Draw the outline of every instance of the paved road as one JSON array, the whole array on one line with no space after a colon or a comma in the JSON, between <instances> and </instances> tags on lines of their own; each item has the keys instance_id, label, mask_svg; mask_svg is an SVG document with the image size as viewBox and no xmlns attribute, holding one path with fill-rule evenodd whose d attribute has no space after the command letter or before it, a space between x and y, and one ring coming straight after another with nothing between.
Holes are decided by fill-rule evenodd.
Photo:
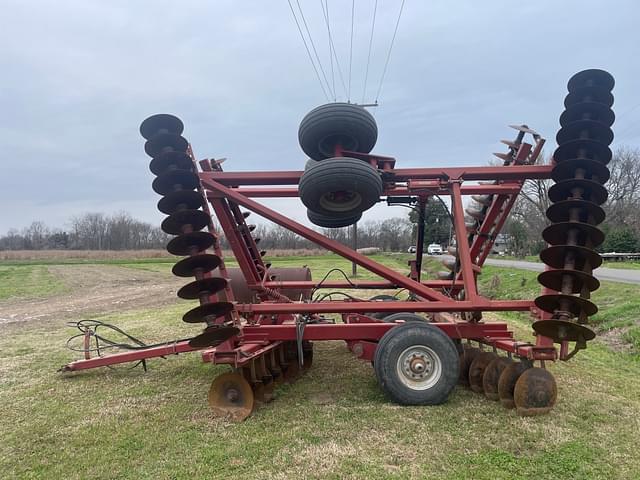
<instances>
[{"instance_id":1,"label":"paved road","mask_svg":"<svg viewBox=\"0 0 640 480\"><path fill-rule=\"evenodd\" d=\"M600 280L628 283L640 284L640 270L617 269L602 267L594 270L594 275ZM486 263L490 265L538 271L544 271L544 264L540 263L513 260L487 259Z\"/></svg>"}]
</instances>

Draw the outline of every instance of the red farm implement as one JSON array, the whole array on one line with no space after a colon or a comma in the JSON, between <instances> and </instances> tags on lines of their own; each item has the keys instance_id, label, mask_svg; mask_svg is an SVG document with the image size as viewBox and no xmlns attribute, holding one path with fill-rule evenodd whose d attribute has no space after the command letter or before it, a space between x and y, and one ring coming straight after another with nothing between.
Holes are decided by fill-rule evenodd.
<instances>
[{"instance_id":1,"label":"red farm implement","mask_svg":"<svg viewBox=\"0 0 640 480\"><path fill-rule=\"evenodd\" d=\"M552 165L538 163L544 139L526 126L514 126L518 135L499 156L502 166L397 168L395 159L370 153L378 136L374 118L361 106L340 103L326 104L307 114L299 128L300 145L310 158L304 171L225 172L218 160L197 160L183 133L183 123L172 115L153 115L140 126L154 175L153 190L162 196L157 207L167 215L161 229L175 236L167 245L168 252L184 257L172 268L175 276L196 278L178 291L180 298L199 300L199 305L184 314L184 322L205 324L205 330L194 338L92 357L90 346L97 329L89 324L82 327L85 358L64 366L63 371L75 371L199 350L205 362L230 365L231 371L213 380L208 402L215 413L242 421L260 403L272 400L277 384L294 379L313 364L313 343L324 340L343 340L356 357L371 362L382 390L393 401L401 404L424 405L443 403L458 382L526 416L548 412L556 402L556 383L544 362L569 359L596 335L584 324L598 309L588 298L599 285L591 271L602 263L594 249L605 239L597 226L605 217L600 205L605 203L613 119L613 77L599 69L577 73L569 82ZM552 179L547 228L541 233L548 246L540 255L547 268L539 277L541 296L525 300L492 300L478 293L477 279L523 185L527 179ZM406 276L254 200L255 198L299 197L307 207L310 222L325 227L344 227L357 221L365 210L381 200L410 205L418 214L416 253ZM376 274L380 280L330 279L313 280L309 268L276 268L267 263L247 219L251 211ZM443 262L447 268L434 279L423 278L422 268L425 207L429 198L449 196L456 243ZM535 342L517 341L506 323L483 321L483 312L529 311L534 319ZM356 291L405 289L408 299L367 299L351 294L338 301L322 293L323 289ZM227 268L219 242L224 234L239 268ZM213 216L221 227L214 228Z\"/></svg>"}]
</instances>

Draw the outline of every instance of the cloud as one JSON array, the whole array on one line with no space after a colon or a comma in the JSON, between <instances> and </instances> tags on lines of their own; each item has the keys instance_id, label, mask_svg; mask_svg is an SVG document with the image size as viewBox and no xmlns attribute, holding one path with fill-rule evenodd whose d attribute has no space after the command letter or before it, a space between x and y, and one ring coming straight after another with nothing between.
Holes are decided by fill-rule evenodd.
<instances>
[{"instance_id":1,"label":"cloud","mask_svg":"<svg viewBox=\"0 0 640 480\"><path fill-rule=\"evenodd\" d=\"M3 28L0 32L0 106L0 134L3 144L0 232L40 219L59 227L69 216L89 210L111 212L126 209L137 217L159 224L161 216L155 209L157 197L150 187L152 179L137 127L146 116L158 112L174 112L186 122L185 134L200 157L229 157L225 170L264 170L302 168L305 159L297 144L297 124L305 113L324 99L285 1L150 2L98 1L35 2L14 0L3 3ZM407 0L378 107L375 112L381 133L376 151L397 157L399 166L484 164L499 147L498 139L514 135L505 125L524 121L547 136L552 147L568 77L582 68L599 67L610 70L616 78L617 125L628 143L640 142L640 109L624 112L640 102L635 89L640 68L635 59L640 40L635 23L640 7L631 0L608 3L597 1L542 1L527 5L510 2L421 2ZM366 101L374 99L400 1L380 2ZM356 2L352 97L361 101L371 18L371 3ZM341 2L329 2L333 36L343 75L348 73L350 10ZM326 28L318 2L300 1L328 77L330 73ZM378 207L366 216L377 218L398 215L398 211ZM294 218L305 219L304 209L299 206L290 209ZM343 90L334 64L336 91ZM281 208L285 200L272 203Z\"/></svg>"}]
</instances>

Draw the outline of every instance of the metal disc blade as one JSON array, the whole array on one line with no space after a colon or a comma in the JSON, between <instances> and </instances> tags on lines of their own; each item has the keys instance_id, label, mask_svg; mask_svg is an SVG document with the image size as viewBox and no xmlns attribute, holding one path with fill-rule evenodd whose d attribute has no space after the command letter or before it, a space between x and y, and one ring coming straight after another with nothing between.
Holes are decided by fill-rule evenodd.
<instances>
[{"instance_id":1,"label":"metal disc blade","mask_svg":"<svg viewBox=\"0 0 640 480\"><path fill-rule=\"evenodd\" d=\"M579 170L582 170L584 178L596 181L601 184L605 184L610 179L610 171L604 164L595 160L587 159L568 159L560 162L555 165L552 171L552 179L558 183L564 180L576 178Z\"/></svg>"},{"instance_id":2,"label":"metal disc blade","mask_svg":"<svg viewBox=\"0 0 640 480\"><path fill-rule=\"evenodd\" d=\"M580 293L585 285L589 291L594 291L598 289L601 283L596 278L589 274L578 270L561 269L559 270L551 270L543 272L538 275L538 282L542 285L546 287L559 292L562 291L563 280L566 275L572 276L572 292L563 292L575 294Z\"/></svg>"},{"instance_id":3,"label":"metal disc blade","mask_svg":"<svg viewBox=\"0 0 640 480\"><path fill-rule=\"evenodd\" d=\"M181 190L193 190L199 186L199 178L192 170L173 170L157 177L152 183L152 187L155 192L161 195L166 195L173 192Z\"/></svg>"},{"instance_id":4,"label":"metal disc blade","mask_svg":"<svg viewBox=\"0 0 640 480\"><path fill-rule=\"evenodd\" d=\"M195 276L196 273L207 273L217 268L220 264L221 260L217 255L211 254L201 254L184 258L174 265L172 269L173 274L180 277L190 277Z\"/></svg>"},{"instance_id":5,"label":"metal disc blade","mask_svg":"<svg viewBox=\"0 0 640 480\"><path fill-rule=\"evenodd\" d=\"M527 370L521 375L516 384L514 391L514 400L517 413L522 416L533 416L547 413L552 409L556 402L557 394L557 387L556 382L552 374L544 369L536 367Z\"/></svg>"},{"instance_id":6,"label":"metal disc blade","mask_svg":"<svg viewBox=\"0 0 640 480\"><path fill-rule=\"evenodd\" d=\"M254 396L250 385L242 376L236 373L231 372L218 376L211 385L208 396L208 402L211 409L215 415L220 417L229 418L233 421L239 422L245 419L252 413L254 406Z\"/></svg>"},{"instance_id":7,"label":"metal disc blade","mask_svg":"<svg viewBox=\"0 0 640 480\"><path fill-rule=\"evenodd\" d=\"M604 165L608 164L612 157L612 151L608 146L598 141L587 139L578 139L561 144L555 151L553 155L555 162L559 163L566 160L575 159L589 159L597 161Z\"/></svg>"},{"instance_id":8,"label":"metal disc blade","mask_svg":"<svg viewBox=\"0 0 640 480\"><path fill-rule=\"evenodd\" d=\"M499 379L502 373L513 361L505 357L498 357L489 364L485 370L482 381L483 385L483 390L486 396L491 400L498 401L499 399L498 387Z\"/></svg>"},{"instance_id":9,"label":"metal disc blade","mask_svg":"<svg viewBox=\"0 0 640 480\"><path fill-rule=\"evenodd\" d=\"M193 170L193 162L190 156L186 152L168 151L170 152L165 152L152 159L149 166L151 172L158 176L163 174L170 170L176 169L185 170Z\"/></svg>"},{"instance_id":10,"label":"metal disc blade","mask_svg":"<svg viewBox=\"0 0 640 480\"><path fill-rule=\"evenodd\" d=\"M197 209L203 206L204 199L198 191L190 190L182 190L169 193L159 200L157 207L163 213L170 215L178 211L188 209Z\"/></svg>"},{"instance_id":11,"label":"metal disc blade","mask_svg":"<svg viewBox=\"0 0 640 480\"><path fill-rule=\"evenodd\" d=\"M571 141L578 139L588 139L598 141L608 146L613 140L613 132L607 125L597 121L589 120L579 120L570 123L560 129L556 136L556 140L559 145Z\"/></svg>"},{"instance_id":12,"label":"metal disc blade","mask_svg":"<svg viewBox=\"0 0 640 480\"><path fill-rule=\"evenodd\" d=\"M614 123L615 115L613 111L605 104L594 102L580 102L569 107L560 115L560 125L563 127L575 121L582 120L595 120L609 127Z\"/></svg>"},{"instance_id":13,"label":"metal disc blade","mask_svg":"<svg viewBox=\"0 0 640 480\"><path fill-rule=\"evenodd\" d=\"M483 385L482 381L484 373L487 367L498 356L493 352L481 352L472 361L469 368L469 383L471 390L477 393L483 393Z\"/></svg>"},{"instance_id":14,"label":"metal disc blade","mask_svg":"<svg viewBox=\"0 0 640 480\"><path fill-rule=\"evenodd\" d=\"M213 303L207 303L196 307L184 314L183 321L187 323L196 323L205 322L210 319L212 320L222 316L232 311L235 306L229 302L215 302Z\"/></svg>"},{"instance_id":15,"label":"metal disc blade","mask_svg":"<svg viewBox=\"0 0 640 480\"><path fill-rule=\"evenodd\" d=\"M198 231L209 225L210 221L209 215L205 212L201 210L196 210L190 209L188 210L182 210L174 213L164 220L161 225L161 229L166 233L176 235L182 234L185 227L190 225L192 231Z\"/></svg>"},{"instance_id":16,"label":"metal disc blade","mask_svg":"<svg viewBox=\"0 0 640 480\"><path fill-rule=\"evenodd\" d=\"M585 342L594 339L596 335L592 330L585 326L574 322L561 320L549 319L551 320L539 320L533 323L533 329L539 335L553 339L557 344L563 341L576 342Z\"/></svg>"},{"instance_id":17,"label":"metal disc blade","mask_svg":"<svg viewBox=\"0 0 640 480\"><path fill-rule=\"evenodd\" d=\"M236 327L218 326L213 326L204 330L204 332L194 337L189 341L189 345L194 348L204 348L217 346L236 335L241 331Z\"/></svg>"},{"instance_id":18,"label":"metal disc blade","mask_svg":"<svg viewBox=\"0 0 640 480\"><path fill-rule=\"evenodd\" d=\"M151 157L155 157L165 151L173 151L186 152L188 147L188 143L186 139L179 135L168 133L161 133L146 141L144 148L146 153Z\"/></svg>"},{"instance_id":19,"label":"metal disc blade","mask_svg":"<svg viewBox=\"0 0 640 480\"><path fill-rule=\"evenodd\" d=\"M598 228L592 225L580 222L561 222L555 223L545 228L542 234L543 239L549 244L554 246L559 245L566 245L570 243L568 238L573 237L575 245L593 249L603 243L604 239L604 233Z\"/></svg>"},{"instance_id":20,"label":"metal disc blade","mask_svg":"<svg viewBox=\"0 0 640 480\"><path fill-rule=\"evenodd\" d=\"M601 69L587 69L573 75L568 82L567 87L570 92L582 87L597 86L607 90L612 90L615 84L615 80L611 74Z\"/></svg>"},{"instance_id":21,"label":"metal disc blade","mask_svg":"<svg viewBox=\"0 0 640 480\"><path fill-rule=\"evenodd\" d=\"M522 362L513 362L504 369L499 378L498 385L498 393L501 404L506 408L510 409L515 408L514 395L515 386L519 378L530 366Z\"/></svg>"},{"instance_id":22,"label":"metal disc blade","mask_svg":"<svg viewBox=\"0 0 640 480\"><path fill-rule=\"evenodd\" d=\"M181 235L174 238L167 244L167 250L174 255L190 255L201 252L214 245L215 241L215 237L211 234L207 232L192 232L190 233Z\"/></svg>"},{"instance_id":23,"label":"metal disc blade","mask_svg":"<svg viewBox=\"0 0 640 480\"><path fill-rule=\"evenodd\" d=\"M577 88L566 96L564 102L565 108L568 108L576 104L584 102L594 102L603 104L609 107L613 106L614 98L611 92L607 89L595 86L596 87L583 87Z\"/></svg>"},{"instance_id":24,"label":"metal disc blade","mask_svg":"<svg viewBox=\"0 0 640 480\"><path fill-rule=\"evenodd\" d=\"M562 269L566 267L569 256L573 256L573 268L576 270L587 271L597 269L602 263L602 259L598 253L591 249L575 245L556 245L547 248L540 253L540 257L543 262L553 268Z\"/></svg>"},{"instance_id":25,"label":"metal disc blade","mask_svg":"<svg viewBox=\"0 0 640 480\"><path fill-rule=\"evenodd\" d=\"M142 122L140 126L140 132L143 137L148 140L160 133L169 133L177 135L181 135L184 128L183 122L175 116L168 114L156 114L149 117Z\"/></svg>"},{"instance_id":26,"label":"metal disc blade","mask_svg":"<svg viewBox=\"0 0 640 480\"><path fill-rule=\"evenodd\" d=\"M471 364L477 355L481 353L481 350L478 348L469 346L468 344L465 344L463 348L463 352L460 357L459 383L465 386L469 386L469 369Z\"/></svg>"},{"instance_id":27,"label":"metal disc blade","mask_svg":"<svg viewBox=\"0 0 640 480\"><path fill-rule=\"evenodd\" d=\"M584 200L563 200L553 204L547 209L546 213L547 217L551 222L556 223L570 221L579 221L596 225L601 223L605 218L605 212L598 204ZM571 218L572 210L578 210L578 218Z\"/></svg>"},{"instance_id":28,"label":"metal disc blade","mask_svg":"<svg viewBox=\"0 0 640 480\"><path fill-rule=\"evenodd\" d=\"M598 312L597 306L588 300L577 296L561 294L550 294L540 296L535 299L535 305L542 310L551 313L558 311L566 311L577 317L583 314L587 316L591 316Z\"/></svg>"},{"instance_id":29,"label":"metal disc blade","mask_svg":"<svg viewBox=\"0 0 640 480\"><path fill-rule=\"evenodd\" d=\"M601 206L607 199L608 195L607 189L599 183L585 179L569 179L555 184L550 187L548 193L549 199L553 202L558 202L572 198L574 190L579 189L582 191L581 196L583 200L588 200Z\"/></svg>"},{"instance_id":30,"label":"metal disc blade","mask_svg":"<svg viewBox=\"0 0 640 480\"><path fill-rule=\"evenodd\" d=\"M212 277L208 278L205 278L201 280L197 280L186 285L179 289L177 293L177 296L184 299L198 299L201 295L208 294L214 294L220 291L226 287L228 283L226 279L218 277Z\"/></svg>"}]
</instances>

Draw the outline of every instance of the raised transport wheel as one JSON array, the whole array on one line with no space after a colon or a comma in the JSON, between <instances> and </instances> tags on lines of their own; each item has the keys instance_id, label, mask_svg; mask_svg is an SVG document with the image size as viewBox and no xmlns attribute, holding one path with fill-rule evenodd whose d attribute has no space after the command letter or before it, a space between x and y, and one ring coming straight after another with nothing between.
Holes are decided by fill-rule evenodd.
<instances>
[{"instance_id":1,"label":"raised transport wheel","mask_svg":"<svg viewBox=\"0 0 640 480\"><path fill-rule=\"evenodd\" d=\"M500 400L499 393L499 380L502 373L513 362L509 358L503 357L498 357L489 364L485 370L483 377L483 390L488 399L496 401Z\"/></svg>"},{"instance_id":2,"label":"raised transport wheel","mask_svg":"<svg viewBox=\"0 0 640 480\"><path fill-rule=\"evenodd\" d=\"M381 295L376 295L368 299L368 301L387 302L393 302L398 300L395 296L386 294L379 294ZM373 318L379 319L383 319L387 316L389 316L388 312L375 312L373 313L367 313L367 315Z\"/></svg>"},{"instance_id":3,"label":"raised transport wheel","mask_svg":"<svg viewBox=\"0 0 640 480\"><path fill-rule=\"evenodd\" d=\"M532 367L524 362L513 362L503 370L498 381L498 393L501 404L506 408L511 409L515 408L514 393L515 386L519 377L528 369Z\"/></svg>"},{"instance_id":4,"label":"raised transport wheel","mask_svg":"<svg viewBox=\"0 0 640 480\"><path fill-rule=\"evenodd\" d=\"M216 416L230 419L235 422L239 422L245 419L252 413L254 406L254 395L251 386L241 374L230 372L221 375L214 379L209 390L208 399L209 406Z\"/></svg>"},{"instance_id":5,"label":"raised transport wheel","mask_svg":"<svg viewBox=\"0 0 640 480\"><path fill-rule=\"evenodd\" d=\"M514 400L517 413L522 416L532 416L541 415L547 413L552 409L556 402L557 394L557 385L554 377L548 370L541 368L535 367L527 370L520 376L516 383L514 393Z\"/></svg>"},{"instance_id":6,"label":"raised transport wheel","mask_svg":"<svg viewBox=\"0 0 640 480\"><path fill-rule=\"evenodd\" d=\"M395 313L385 316L382 320L387 323L406 322L427 322L426 318L412 312L399 312Z\"/></svg>"},{"instance_id":7,"label":"raised transport wheel","mask_svg":"<svg viewBox=\"0 0 640 480\"><path fill-rule=\"evenodd\" d=\"M375 353L374 366L379 383L384 393L394 402L403 405L434 405L444 403L457 383L459 372L459 361L458 352L452 340L438 328L427 323L410 322L395 327L386 332L379 343Z\"/></svg>"},{"instance_id":8,"label":"raised transport wheel","mask_svg":"<svg viewBox=\"0 0 640 480\"><path fill-rule=\"evenodd\" d=\"M460 355L460 365L459 384L464 386L469 387L469 369L473 361L482 351L478 348L472 346L466 343L463 347L463 351Z\"/></svg>"},{"instance_id":9,"label":"raised transport wheel","mask_svg":"<svg viewBox=\"0 0 640 480\"><path fill-rule=\"evenodd\" d=\"M486 369L490 363L498 357L496 353L485 351L487 352L482 352L475 357L469 368L469 385L472 391L479 393L484 393L483 381L483 377Z\"/></svg>"},{"instance_id":10,"label":"raised transport wheel","mask_svg":"<svg viewBox=\"0 0 640 480\"><path fill-rule=\"evenodd\" d=\"M318 165L306 171L302 176L299 183L299 191L300 199L307 208L316 213L324 215L345 217L351 215L356 215L370 208L378 202L383 191L383 183L378 171L366 162L357 159L344 157L337 157L322 162Z\"/></svg>"},{"instance_id":11,"label":"raised transport wheel","mask_svg":"<svg viewBox=\"0 0 640 480\"><path fill-rule=\"evenodd\" d=\"M351 215L343 216L335 214L329 215L320 214L308 209L307 214L308 219L314 224L326 228L340 228L352 225L360 220L362 216L361 212Z\"/></svg>"},{"instance_id":12,"label":"raised transport wheel","mask_svg":"<svg viewBox=\"0 0 640 480\"><path fill-rule=\"evenodd\" d=\"M301 148L312 160L320 160L333 157L338 146L345 150L365 153L369 153L375 145L377 138L377 126L374 118L367 110L360 106L348 103L329 103L318 107L309 112L300 123L298 135Z\"/></svg>"}]
</instances>

